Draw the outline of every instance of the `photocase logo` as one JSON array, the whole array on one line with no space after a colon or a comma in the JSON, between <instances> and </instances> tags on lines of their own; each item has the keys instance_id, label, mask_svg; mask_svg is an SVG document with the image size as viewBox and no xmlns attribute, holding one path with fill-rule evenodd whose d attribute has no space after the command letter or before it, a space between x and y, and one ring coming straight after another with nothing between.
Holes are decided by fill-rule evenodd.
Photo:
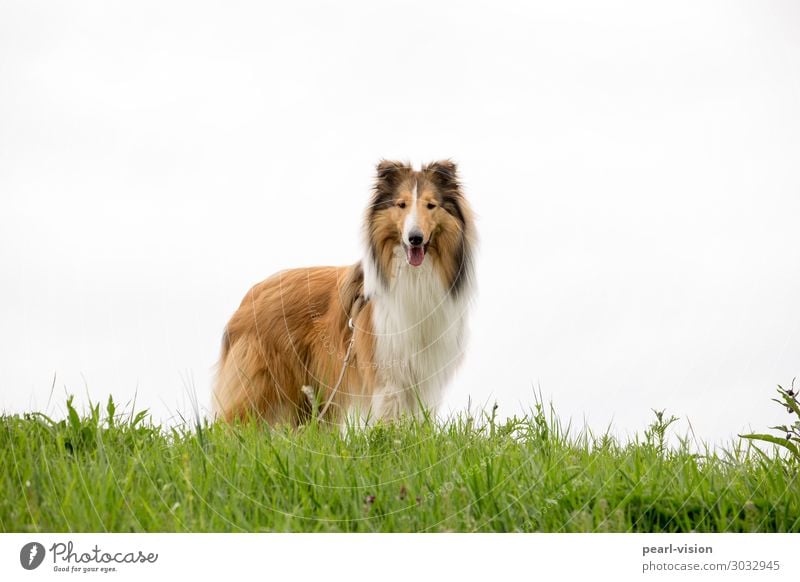
<instances>
[{"instance_id":1,"label":"photocase logo","mask_svg":"<svg viewBox=\"0 0 800 582\"><path fill-rule=\"evenodd\" d=\"M30 542L23 546L20 552L20 562L23 568L27 570L32 570L41 565L45 557L45 549L43 545L37 542Z\"/></svg>"}]
</instances>

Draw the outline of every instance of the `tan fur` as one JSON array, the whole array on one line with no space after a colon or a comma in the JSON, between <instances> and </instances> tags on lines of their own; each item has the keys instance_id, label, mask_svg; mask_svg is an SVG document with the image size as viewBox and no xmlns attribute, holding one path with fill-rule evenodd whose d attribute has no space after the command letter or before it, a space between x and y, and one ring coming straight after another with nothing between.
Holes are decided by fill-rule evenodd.
<instances>
[{"instance_id":1,"label":"tan fur","mask_svg":"<svg viewBox=\"0 0 800 582\"><path fill-rule=\"evenodd\" d=\"M325 401L338 377L350 337L348 325L349 312L361 290L360 283L353 283L356 266L350 267L321 267L283 271L256 285L248 292L227 326L223 350L215 395L215 406L225 420L243 419L253 415L272 423L286 422L294 424L306 418L311 412L309 402L300 390L305 384L315 388L319 400ZM342 386L369 385L356 380L368 380L369 368L359 373L359 363L369 362L374 349L369 328L369 306L365 305L356 315L354 322L358 329L352 356ZM351 389L339 389L331 409L334 416L344 401L361 395Z\"/></svg>"}]
</instances>

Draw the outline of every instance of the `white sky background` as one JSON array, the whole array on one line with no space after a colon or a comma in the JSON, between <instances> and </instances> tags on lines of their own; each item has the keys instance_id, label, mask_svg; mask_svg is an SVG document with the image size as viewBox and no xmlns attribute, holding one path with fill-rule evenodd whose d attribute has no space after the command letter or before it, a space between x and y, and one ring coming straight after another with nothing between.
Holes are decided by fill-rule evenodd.
<instances>
[{"instance_id":1,"label":"white sky background","mask_svg":"<svg viewBox=\"0 0 800 582\"><path fill-rule=\"evenodd\" d=\"M794 2L619 2L483 3L293 2L289 3L33 2L0 3L0 411L45 410L56 373L51 413L63 410L64 390L105 402L107 395L151 408L158 420L191 410L192 389L206 407L222 329L249 286L281 268L355 262L360 256L360 229L375 162L382 157L422 162L449 156L459 162L468 195L480 219L479 287L467 362L446 395L444 411L497 400L502 414L514 414L532 404L535 384L563 417L602 430L611 420L622 435L640 431L652 418L651 408L667 408L704 440L723 443L748 426L759 430L786 420L770 399L775 383L788 383L800 368L800 5Z\"/></svg>"}]
</instances>

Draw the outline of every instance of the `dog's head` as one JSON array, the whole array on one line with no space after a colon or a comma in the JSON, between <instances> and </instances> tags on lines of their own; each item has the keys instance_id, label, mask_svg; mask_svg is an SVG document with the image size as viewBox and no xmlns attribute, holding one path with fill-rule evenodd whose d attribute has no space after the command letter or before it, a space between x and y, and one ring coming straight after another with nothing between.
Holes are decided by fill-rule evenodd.
<instances>
[{"instance_id":1,"label":"dog's head","mask_svg":"<svg viewBox=\"0 0 800 582\"><path fill-rule=\"evenodd\" d=\"M432 267L439 270L450 292L458 293L468 276L471 263L470 247L473 235L472 214L461 190L455 163L449 160L430 163L417 172L409 164L384 160L379 163L371 202L366 217L366 236L371 256L384 282L392 271L392 261L401 253L410 268L418 268L428 260Z\"/></svg>"}]
</instances>

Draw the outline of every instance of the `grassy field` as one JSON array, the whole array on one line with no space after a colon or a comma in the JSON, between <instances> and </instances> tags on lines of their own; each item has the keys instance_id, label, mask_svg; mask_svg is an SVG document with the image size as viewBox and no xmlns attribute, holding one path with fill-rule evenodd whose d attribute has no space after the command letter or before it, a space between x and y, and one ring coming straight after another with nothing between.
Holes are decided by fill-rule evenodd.
<instances>
[{"instance_id":1,"label":"grassy field","mask_svg":"<svg viewBox=\"0 0 800 582\"><path fill-rule=\"evenodd\" d=\"M39 414L0 417L0 530L7 532L34 531L73 532L233 531L460 532L683 532L800 531L800 492L797 458L776 453L768 443L762 453L746 441L732 450L693 454L686 442L669 448L664 441L671 419L659 414L646 432L631 442L621 443L608 435L568 434L554 415L538 406L529 416L495 423L490 415L474 419L464 416L447 422L411 421L344 433L314 423L295 431L270 429L254 424L230 427L206 422L190 428L165 430L151 424L146 413L120 414L110 401L104 410L98 404L82 416L69 403L67 419L57 422Z\"/></svg>"}]
</instances>

